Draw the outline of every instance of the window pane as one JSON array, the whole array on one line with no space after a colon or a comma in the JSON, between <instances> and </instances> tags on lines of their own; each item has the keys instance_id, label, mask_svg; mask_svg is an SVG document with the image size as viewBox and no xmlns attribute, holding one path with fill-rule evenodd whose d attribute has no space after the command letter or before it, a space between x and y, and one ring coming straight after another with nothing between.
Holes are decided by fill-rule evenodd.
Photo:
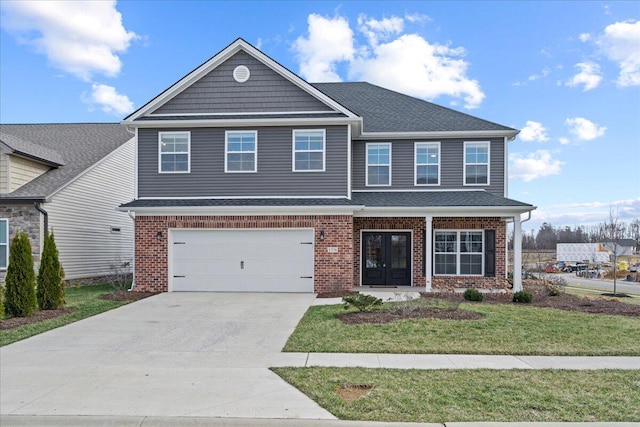
<instances>
[{"instance_id":1,"label":"window pane","mask_svg":"<svg viewBox=\"0 0 640 427\"><path fill-rule=\"evenodd\" d=\"M379 234L375 235L368 235L366 239L366 245L365 243L366 253L366 268L380 268L382 265L381 253L382 239L382 235Z\"/></svg>"},{"instance_id":2,"label":"window pane","mask_svg":"<svg viewBox=\"0 0 640 427\"><path fill-rule=\"evenodd\" d=\"M7 245L0 245L0 268L4 269L5 268L7 267Z\"/></svg>"},{"instance_id":3,"label":"window pane","mask_svg":"<svg viewBox=\"0 0 640 427\"><path fill-rule=\"evenodd\" d=\"M0 221L0 244L4 243L8 243L7 234L7 221Z\"/></svg>"},{"instance_id":4,"label":"window pane","mask_svg":"<svg viewBox=\"0 0 640 427\"><path fill-rule=\"evenodd\" d=\"M173 172L177 171L180 172L188 170L188 154L163 154L161 160L161 165L162 171L167 172Z\"/></svg>"},{"instance_id":5,"label":"window pane","mask_svg":"<svg viewBox=\"0 0 640 427\"><path fill-rule=\"evenodd\" d=\"M307 141L300 141L296 140L295 145L295 150L298 151L309 150L309 142Z\"/></svg>"},{"instance_id":6,"label":"window pane","mask_svg":"<svg viewBox=\"0 0 640 427\"><path fill-rule=\"evenodd\" d=\"M368 166L368 185L389 185L389 166Z\"/></svg>"},{"instance_id":7,"label":"window pane","mask_svg":"<svg viewBox=\"0 0 640 427\"><path fill-rule=\"evenodd\" d=\"M457 232L436 232L435 237L435 252L456 252Z\"/></svg>"},{"instance_id":8,"label":"window pane","mask_svg":"<svg viewBox=\"0 0 640 427\"><path fill-rule=\"evenodd\" d=\"M391 268L407 268L407 236L401 235L391 235Z\"/></svg>"},{"instance_id":9,"label":"window pane","mask_svg":"<svg viewBox=\"0 0 640 427\"><path fill-rule=\"evenodd\" d=\"M462 232L460 238L461 242L460 249L461 252L466 252L483 253L482 244L483 236L482 232Z\"/></svg>"},{"instance_id":10,"label":"window pane","mask_svg":"<svg viewBox=\"0 0 640 427\"><path fill-rule=\"evenodd\" d=\"M434 271L435 274L443 274L456 275L456 254L435 254Z\"/></svg>"},{"instance_id":11,"label":"window pane","mask_svg":"<svg viewBox=\"0 0 640 427\"><path fill-rule=\"evenodd\" d=\"M460 274L465 275L482 275L482 254L472 254L474 255L466 254L460 254Z\"/></svg>"}]
</instances>

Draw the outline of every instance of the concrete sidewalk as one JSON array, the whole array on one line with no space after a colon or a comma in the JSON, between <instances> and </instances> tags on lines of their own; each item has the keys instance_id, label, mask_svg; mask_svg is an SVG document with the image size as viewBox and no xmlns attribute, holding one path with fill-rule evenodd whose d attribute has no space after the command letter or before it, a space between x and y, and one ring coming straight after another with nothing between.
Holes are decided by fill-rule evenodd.
<instances>
[{"instance_id":1,"label":"concrete sidewalk","mask_svg":"<svg viewBox=\"0 0 640 427\"><path fill-rule=\"evenodd\" d=\"M613 369L628 370L640 370L640 357L622 356L543 356L471 355L449 354L429 354L419 355L415 354L333 353L307 353L304 364L300 362L304 358L291 356L286 360L278 361L277 366L308 367L314 366L325 367L352 367L375 368L408 369L555 369L578 370ZM282 355L290 355L302 353L282 353Z\"/></svg>"}]
</instances>

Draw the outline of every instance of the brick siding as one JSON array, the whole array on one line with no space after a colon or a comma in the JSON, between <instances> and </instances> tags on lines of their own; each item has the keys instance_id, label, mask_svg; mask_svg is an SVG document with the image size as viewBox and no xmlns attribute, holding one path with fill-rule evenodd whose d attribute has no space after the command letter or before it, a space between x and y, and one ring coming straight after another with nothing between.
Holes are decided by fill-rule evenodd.
<instances>
[{"instance_id":1,"label":"brick siding","mask_svg":"<svg viewBox=\"0 0 640 427\"><path fill-rule=\"evenodd\" d=\"M168 229L250 229L273 228L313 228L315 237L314 253L314 289L315 293L351 290L353 283L352 265L353 259L353 242L352 238L353 218L349 215L276 215L272 216L136 216L135 242L136 246L135 265L136 290L145 291L164 292L168 291ZM328 247L338 247L338 253L328 253ZM157 240L156 236L159 231L163 234L161 240ZM319 239L320 231L324 231L324 240Z\"/></svg>"}]
</instances>

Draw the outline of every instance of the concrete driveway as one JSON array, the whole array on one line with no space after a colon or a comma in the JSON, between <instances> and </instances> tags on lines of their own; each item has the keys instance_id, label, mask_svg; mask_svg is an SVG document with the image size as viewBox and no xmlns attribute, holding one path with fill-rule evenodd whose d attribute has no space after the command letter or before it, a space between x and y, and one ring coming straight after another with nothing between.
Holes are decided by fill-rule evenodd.
<instances>
[{"instance_id":1,"label":"concrete driveway","mask_svg":"<svg viewBox=\"0 0 640 427\"><path fill-rule=\"evenodd\" d=\"M299 320L314 299L313 294L189 293L164 293L2 348L0 352L0 413L31 415L89 415L234 417L335 419L332 415L266 368L272 366L302 365L307 354L281 354L281 350Z\"/></svg>"}]
</instances>

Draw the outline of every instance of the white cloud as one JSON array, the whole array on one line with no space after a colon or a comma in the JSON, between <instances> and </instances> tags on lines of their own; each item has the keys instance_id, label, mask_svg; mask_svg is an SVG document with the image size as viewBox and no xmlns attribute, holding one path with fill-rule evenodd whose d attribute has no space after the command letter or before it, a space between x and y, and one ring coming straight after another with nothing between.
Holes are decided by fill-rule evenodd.
<instances>
[{"instance_id":1,"label":"white cloud","mask_svg":"<svg viewBox=\"0 0 640 427\"><path fill-rule=\"evenodd\" d=\"M587 91L598 87L602 79L599 65L592 62L582 62L575 65L576 68L580 69L580 72L574 76L571 80L566 83L569 86L574 87L579 85L583 85L583 91Z\"/></svg>"},{"instance_id":2,"label":"white cloud","mask_svg":"<svg viewBox=\"0 0 640 427\"><path fill-rule=\"evenodd\" d=\"M300 74L311 82L342 81L336 70L336 63L342 61L350 61L355 53L353 33L346 18L338 16L332 19L311 13L308 17L308 38L300 37L293 43L293 48L297 55L300 62Z\"/></svg>"},{"instance_id":3,"label":"white cloud","mask_svg":"<svg viewBox=\"0 0 640 427\"><path fill-rule=\"evenodd\" d=\"M591 39L591 35L588 33L581 33L579 36L579 40L583 42L589 41Z\"/></svg>"},{"instance_id":4,"label":"white cloud","mask_svg":"<svg viewBox=\"0 0 640 427\"><path fill-rule=\"evenodd\" d=\"M587 119L580 117L574 118L566 118L565 124L569 127L569 131L579 139L585 141L593 140L598 137L603 136L607 128L603 126L599 126Z\"/></svg>"},{"instance_id":5,"label":"white cloud","mask_svg":"<svg viewBox=\"0 0 640 427\"><path fill-rule=\"evenodd\" d=\"M406 21L410 22L411 23L424 23L432 21L432 20L429 16L425 14L415 13L406 13L405 16Z\"/></svg>"},{"instance_id":6,"label":"white cloud","mask_svg":"<svg viewBox=\"0 0 640 427\"><path fill-rule=\"evenodd\" d=\"M387 40L391 37L396 35L402 32L404 28L404 19L394 16L390 18L385 18L381 20L377 20L373 18L368 18L366 15L362 14L358 18L358 30L366 36L370 45L373 46L377 46L380 40Z\"/></svg>"},{"instance_id":7,"label":"white cloud","mask_svg":"<svg viewBox=\"0 0 640 427\"><path fill-rule=\"evenodd\" d=\"M537 151L529 153L524 156L519 153L513 153L509 155L509 177L513 179L520 179L526 182L542 177L559 174L564 163L556 159L552 158L551 153L547 150L537 150Z\"/></svg>"},{"instance_id":8,"label":"white cloud","mask_svg":"<svg viewBox=\"0 0 640 427\"><path fill-rule=\"evenodd\" d=\"M551 71L548 67L545 67L541 72L540 74L534 74L528 77L529 82L530 81L534 81L545 77L549 75Z\"/></svg>"},{"instance_id":9,"label":"white cloud","mask_svg":"<svg viewBox=\"0 0 640 427\"><path fill-rule=\"evenodd\" d=\"M131 41L137 37L135 33L124 28L121 15L116 9L116 1L11 1L3 3L4 16L2 26L20 41L35 46L37 50L45 54L52 65L87 81L96 73L114 77L120 72L122 64L118 54L126 51Z\"/></svg>"},{"instance_id":10,"label":"white cloud","mask_svg":"<svg viewBox=\"0 0 640 427\"><path fill-rule=\"evenodd\" d=\"M640 86L640 21L628 21L626 22L617 22L606 27L603 34L597 38L597 43L608 58L617 63L620 71L617 81L618 86Z\"/></svg>"},{"instance_id":11,"label":"white cloud","mask_svg":"<svg viewBox=\"0 0 640 427\"><path fill-rule=\"evenodd\" d=\"M640 217L640 198L635 199L629 199L604 202L598 201L586 203L561 204L543 207L540 207L533 212L532 221L533 225L547 221L555 226L572 225L594 225L608 220L610 209L618 210L619 220L629 222Z\"/></svg>"},{"instance_id":12,"label":"white cloud","mask_svg":"<svg viewBox=\"0 0 640 427\"><path fill-rule=\"evenodd\" d=\"M560 137L559 140L559 142L563 145L569 144L570 140L568 138L564 137Z\"/></svg>"},{"instance_id":13,"label":"white cloud","mask_svg":"<svg viewBox=\"0 0 640 427\"><path fill-rule=\"evenodd\" d=\"M469 65L463 58L465 54L464 48L432 43L417 34L402 34L407 21L414 22L407 18L391 17L380 20L371 19L363 15L358 19L359 23L358 29L365 38L365 43L357 47L353 31L345 18L340 16L328 18L313 14L308 17L308 37L299 37L292 46L300 62L300 74L309 81L341 81L336 65L341 62L345 63L349 80L364 80L410 95L431 100L441 96L447 96L464 100L465 108L477 108L485 97L478 81L467 77Z\"/></svg>"},{"instance_id":14,"label":"white cloud","mask_svg":"<svg viewBox=\"0 0 640 427\"><path fill-rule=\"evenodd\" d=\"M520 131L519 137L524 141L547 141L548 139L547 132L545 128L541 123L533 121L527 121L525 127Z\"/></svg>"},{"instance_id":15,"label":"white cloud","mask_svg":"<svg viewBox=\"0 0 640 427\"><path fill-rule=\"evenodd\" d=\"M91 104L98 104L104 112L118 116L122 116L132 112L134 108L133 104L126 95L119 94L114 87L102 84L92 84L92 91L89 97L85 97L84 102Z\"/></svg>"}]
</instances>

